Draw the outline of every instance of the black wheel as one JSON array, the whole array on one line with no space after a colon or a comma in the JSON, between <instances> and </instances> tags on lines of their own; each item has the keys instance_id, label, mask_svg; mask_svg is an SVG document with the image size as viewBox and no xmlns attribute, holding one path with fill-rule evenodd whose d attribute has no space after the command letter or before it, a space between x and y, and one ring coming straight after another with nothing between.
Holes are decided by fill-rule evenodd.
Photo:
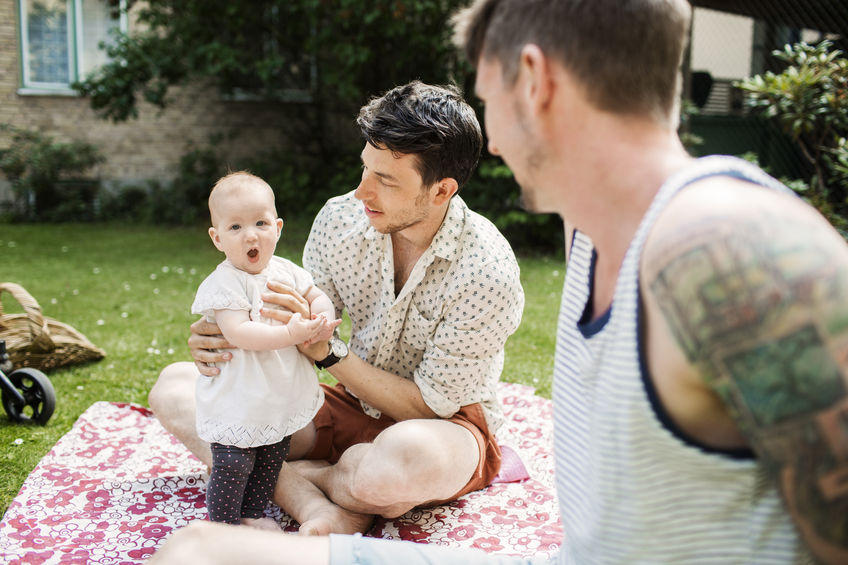
<instances>
[{"instance_id":1,"label":"black wheel","mask_svg":"<svg viewBox=\"0 0 848 565\"><path fill-rule=\"evenodd\" d=\"M30 368L22 368L11 373L7 376L24 398L24 405L19 405L11 395L3 391L2 396L2 404L8 416L16 422L46 424L54 412L56 401L55 391L48 377L40 371Z\"/></svg>"}]
</instances>

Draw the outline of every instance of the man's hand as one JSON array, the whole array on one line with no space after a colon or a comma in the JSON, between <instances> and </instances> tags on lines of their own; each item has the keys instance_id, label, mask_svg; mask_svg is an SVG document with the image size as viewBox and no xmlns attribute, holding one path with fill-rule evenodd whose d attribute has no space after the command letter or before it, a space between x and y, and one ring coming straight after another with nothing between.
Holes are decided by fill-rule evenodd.
<instances>
[{"instance_id":1,"label":"man's hand","mask_svg":"<svg viewBox=\"0 0 848 565\"><path fill-rule=\"evenodd\" d=\"M270 281L266 284L270 292L264 293L262 296L265 306L260 313L264 316L277 320L285 324L288 323L294 313L298 313L307 320L312 318L308 301L297 291L277 281ZM329 346L327 340L308 343L303 343L296 345L299 351L314 361L325 358L329 353Z\"/></svg>"},{"instance_id":2,"label":"man's hand","mask_svg":"<svg viewBox=\"0 0 848 565\"><path fill-rule=\"evenodd\" d=\"M260 313L265 317L276 320L286 325L294 313L299 313L303 319L308 320L312 318L308 301L300 294L295 290L277 281L268 281L267 286L269 292L263 293L262 297L264 305Z\"/></svg>"},{"instance_id":3,"label":"man's hand","mask_svg":"<svg viewBox=\"0 0 848 565\"><path fill-rule=\"evenodd\" d=\"M311 343L303 343L298 345L297 347L299 351L313 361L319 361L325 358L329 355L330 349L328 340Z\"/></svg>"},{"instance_id":4,"label":"man's hand","mask_svg":"<svg viewBox=\"0 0 848 565\"><path fill-rule=\"evenodd\" d=\"M225 362L232 358L232 354L228 352L219 350L234 348L221 334L220 328L216 324L208 322L202 318L190 326L191 333L188 342L194 362L201 374L211 377L220 373L219 369L213 365L214 363Z\"/></svg>"}]
</instances>

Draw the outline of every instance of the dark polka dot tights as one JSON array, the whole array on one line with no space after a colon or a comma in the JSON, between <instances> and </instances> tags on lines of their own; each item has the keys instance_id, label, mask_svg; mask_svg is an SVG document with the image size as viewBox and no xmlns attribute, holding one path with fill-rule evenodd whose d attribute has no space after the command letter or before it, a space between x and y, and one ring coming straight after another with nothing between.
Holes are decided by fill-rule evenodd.
<instances>
[{"instance_id":1,"label":"dark polka dot tights","mask_svg":"<svg viewBox=\"0 0 848 565\"><path fill-rule=\"evenodd\" d=\"M209 516L212 521L239 525L241 518L261 518L267 503L270 499L282 465L289 451L291 435L278 443L250 448L242 448L215 443L211 444L213 465L207 488L206 498Z\"/></svg>"}]
</instances>

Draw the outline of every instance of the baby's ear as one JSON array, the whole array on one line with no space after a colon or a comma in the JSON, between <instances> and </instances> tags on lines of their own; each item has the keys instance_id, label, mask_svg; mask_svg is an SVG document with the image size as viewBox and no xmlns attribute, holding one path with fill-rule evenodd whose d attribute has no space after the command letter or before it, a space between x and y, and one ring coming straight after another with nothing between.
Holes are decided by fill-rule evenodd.
<instances>
[{"instance_id":1,"label":"baby's ear","mask_svg":"<svg viewBox=\"0 0 848 565\"><path fill-rule=\"evenodd\" d=\"M281 234L284 225L284 221L280 218L276 218L277 233L277 237L279 238Z\"/></svg>"},{"instance_id":2,"label":"baby's ear","mask_svg":"<svg viewBox=\"0 0 848 565\"><path fill-rule=\"evenodd\" d=\"M221 243L220 238L215 227L209 227L208 233L212 241L215 246L219 251L223 251Z\"/></svg>"}]
</instances>

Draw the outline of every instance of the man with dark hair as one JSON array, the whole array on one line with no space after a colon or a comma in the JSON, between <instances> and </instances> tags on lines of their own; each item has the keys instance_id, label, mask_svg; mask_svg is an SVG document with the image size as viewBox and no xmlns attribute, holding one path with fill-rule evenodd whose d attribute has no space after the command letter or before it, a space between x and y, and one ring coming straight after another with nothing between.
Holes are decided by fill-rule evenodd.
<instances>
[{"instance_id":1,"label":"man with dark hair","mask_svg":"<svg viewBox=\"0 0 848 565\"><path fill-rule=\"evenodd\" d=\"M494 433L504 420L495 390L503 366L504 344L520 323L524 300L517 263L509 244L488 220L468 209L456 192L471 177L482 149L482 135L475 114L456 89L427 85L417 81L391 90L362 107L357 122L366 141L362 153L362 179L355 191L330 199L315 219L302 259L315 282L333 301L337 314L347 310L353 327L349 346L337 337L300 350L340 381L336 387L324 386L325 403L309 425L294 434L289 458L306 460L283 466L273 499L301 523L301 534L353 533L366 530L375 514L394 518L417 506L442 503L487 486L499 471L501 455ZM181 362L165 368L150 394L150 404L164 426L182 440L202 461L208 461L208 447L195 436L193 408L194 380L219 372L212 364L226 361L228 353L217 328L198 321L189 342L198 366ZM284 307L284 311L268 308L262 314L285 322L294 311L309 316L305 301L292 290L269 284L267 301Z\"/></svg>"},{"instance_id":2,"label":"man with dark hair","mask_svg":"<svg viewBox=\"0 0 848 565\"><path fill-rule=\"evenodd\" d=\"M756 167L731 157L691 158L676 135L680 66L692 9L684 0L478 0L456 18L457 40L477 69L476 92L484 103L490 153L501 155L521 185L525 205L534 211L559 213L566 225L567 272L559 321L554 380L556 483L565 535L557 563L757 563L848 562L848 247L842 237L813 209ZM305 542L262 537L266 553L284 555L296 548L301 559L279 558L280 563L497 563L520 562L404 543L339 536ZM188 532L175 548L182 551L210 537L211 526Z\"/></svg>"}]
</instances>

